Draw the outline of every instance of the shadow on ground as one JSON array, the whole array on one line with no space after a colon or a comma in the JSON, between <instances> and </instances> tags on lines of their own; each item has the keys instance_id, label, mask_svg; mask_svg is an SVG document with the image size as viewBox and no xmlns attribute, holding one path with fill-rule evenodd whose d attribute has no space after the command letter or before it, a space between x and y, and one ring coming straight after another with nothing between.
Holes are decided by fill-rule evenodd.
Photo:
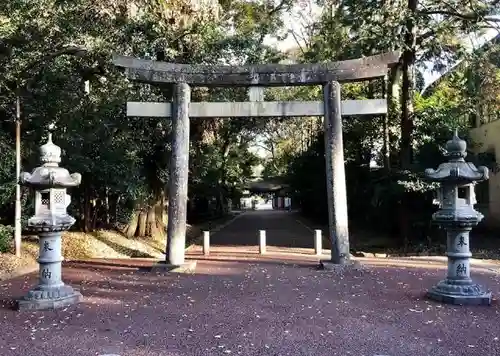
<instances>
[{"instance_id":1,"label":"shadow on ground","mask_svg":"<svg viewBox=\"0 0 500 356\"><path fill-rule=\"evenodd\" d=\"M105 244L117 252L133 258L150 258L155 257L151 255L151 254L124 246L110 240L103 234L99 232L95 232L91 234L95 239ZM149 244L147 245L152 248L161 252L158 248L154 247Z\"/></svg>"},{"instance_id":2,"label":"shadow on ground","mask_svg":"<svg viewBox=\"0 0 500 356\"><path fill-rule=\"evenodd\" d=\"M138 266L124 267L68 263L64 270L64 280L81 289L85 297L83 303L60 310L34 313L18 313L8 309L0 309L0 325L3 331L0 341L0 355L7 356L50 354L56 356L78 355L91 356L112 350L122 356L151 356L232 354L253 355L356 355L427 356L500 354L497 338L500 328L497 318L500 309L496 303L490 307L452 307L428 301L423 297L425 290L441 279L444 272L431 269L401 268L382 266L364 271L347 271L342 274L318 271L311 266L265 261L199 261L196 274L150 273ZM37 277L33 274L0 284L4 298L9 299L25 292ZM475 278L499 295L500 281L491 274L474 274Z\"/></svg>"}]
</instances>

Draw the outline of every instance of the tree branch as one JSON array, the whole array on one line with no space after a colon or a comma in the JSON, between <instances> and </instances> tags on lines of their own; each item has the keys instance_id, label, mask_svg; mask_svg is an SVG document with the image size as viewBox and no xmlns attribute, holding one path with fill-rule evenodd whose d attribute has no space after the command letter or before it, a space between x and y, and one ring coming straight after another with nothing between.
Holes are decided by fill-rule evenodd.
<instances>
[{"instance_id":1,"label":"tree branch","mask_svg":"<svg viewBox=\"0 0 500 356\"><path fill-rule=\"evenodd\" d=\"M253 146L261 148L269 152L269 153L273 154L273 149L260 144L253 144Z\"/></svg>"},{"instance_id":2,"label":"tree branch","mask_svg":"<svg viewBox=\"0 0 500 356\"><path fill-rule=\"evenodd\" d=\"M296 35L294 31L292 30L290 30L290 32L292 35L295 41L295 42L303 56L305 55L305 51L301 44L300 44L299 40Z\"/></svg>"},{"instance_id":3,"label":"tree branch","mask_svg":"<svg viewBox=\"0 0 500 356\"><path fill-rule=\"evenodd\" d=\"M463 14L457 12L444 10L430 10L426 11L419 11L420 14L429 15L440 15L454 17L464 20L469 21L481 21L500 22L500 17L492 16L483 16L479 14L475 13Z\"/></svg>"}]
</instances>

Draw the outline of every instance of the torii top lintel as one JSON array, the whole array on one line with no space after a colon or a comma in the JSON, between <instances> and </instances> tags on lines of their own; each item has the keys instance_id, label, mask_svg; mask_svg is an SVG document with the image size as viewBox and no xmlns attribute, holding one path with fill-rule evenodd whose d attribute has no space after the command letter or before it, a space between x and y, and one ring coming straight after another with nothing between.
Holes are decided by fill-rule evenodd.
<instances>
[{"instance_id":1,"label":"torii top lintel","mask_svg":"<svg viewBox=\"0 0 500 356\"><path fill-rule=\"evenodd\" d=\"M330 81L351 82L366 80L385 76L389 67L394 66L399 60L401 52L395 51L372 56L335 62L312 64L271 64L238 66L177 64L152 60L139 59L132 57L117 55L113 55L113 65L125 69L126 74L129 79L134 81L155 84L170 84L183 82L195 86L293 86L322 84Z\"/></svg>"}]
</instances>

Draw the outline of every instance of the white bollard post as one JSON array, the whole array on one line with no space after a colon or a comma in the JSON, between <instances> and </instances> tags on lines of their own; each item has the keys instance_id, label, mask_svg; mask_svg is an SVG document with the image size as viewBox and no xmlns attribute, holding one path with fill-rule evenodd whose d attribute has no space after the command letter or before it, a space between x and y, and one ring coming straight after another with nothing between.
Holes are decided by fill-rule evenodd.
<instances>
[{"instance_id":1,"label":"white bollard post","mask_svg":"<svg viewBox=\"0 0 500 356\"><path fill-rule=\"evenodd\" d=\"M203 231L203 253L206 257L207 256L209 255L210 243L210 232L208 231Z\"/></svg>"},{"instance_id":2,"label":"white bollard post","mask_svg":"<svg viewBox=\"0 0 500 356\"><path fill-rule=\"evenodd\" d=\"M320 230L315 230L315 241L314 239L315 254L318 256L322 255L322 231Z\"/></svg>"},{"instance_id":3,"label":"white bollard post","mask_svg":"<svg viewBox=\"0 0 500 356\"><path fill-rule=\"evenodd\" d=\"M264 230L260 230L259 239L259 253L261 254L265 254L266 252L266 231Z\"/></svg>"}]
</instances>

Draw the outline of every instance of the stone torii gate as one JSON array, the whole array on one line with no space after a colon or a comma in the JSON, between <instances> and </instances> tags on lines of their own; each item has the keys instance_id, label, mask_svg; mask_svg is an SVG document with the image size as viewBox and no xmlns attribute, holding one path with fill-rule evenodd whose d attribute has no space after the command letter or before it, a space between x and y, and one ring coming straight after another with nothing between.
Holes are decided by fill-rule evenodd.
<instances>
[{"instance_id":1,"label":"stone torii gate","mask_svg":"<svg viewBox=\"0 0 500 356\"><path fill-rule=\"evenodd\" d=\"M125 70L128 79L138 82L153 84L173 85L173 103L143 102L127 102L127 116L172 118L173 134L170 171L166 263L173 266L182 266L185 262L186 221L188 190L189 129L189 118L226 117L287 117L324 116L326 172L326 179L328 198L329 232L331 242L331 264L345 264L349 262L349 243L346 188L342 134L342 116L374 115L387 114L387 105L385 99L357 100L349 100L341 101L341 90L340 83L360 81L377 78L385 77L390 67L399 61L400 52L391 52L369 57L321 64L275 64L240 66L219 66L176 64L116 55L112 58L114 65ZM300 86L305 85L322 85L324 101L265 102L261 101L237 102L190 102L191 87L236 86L249 87Z\"/></svg>"}]
</instances>

